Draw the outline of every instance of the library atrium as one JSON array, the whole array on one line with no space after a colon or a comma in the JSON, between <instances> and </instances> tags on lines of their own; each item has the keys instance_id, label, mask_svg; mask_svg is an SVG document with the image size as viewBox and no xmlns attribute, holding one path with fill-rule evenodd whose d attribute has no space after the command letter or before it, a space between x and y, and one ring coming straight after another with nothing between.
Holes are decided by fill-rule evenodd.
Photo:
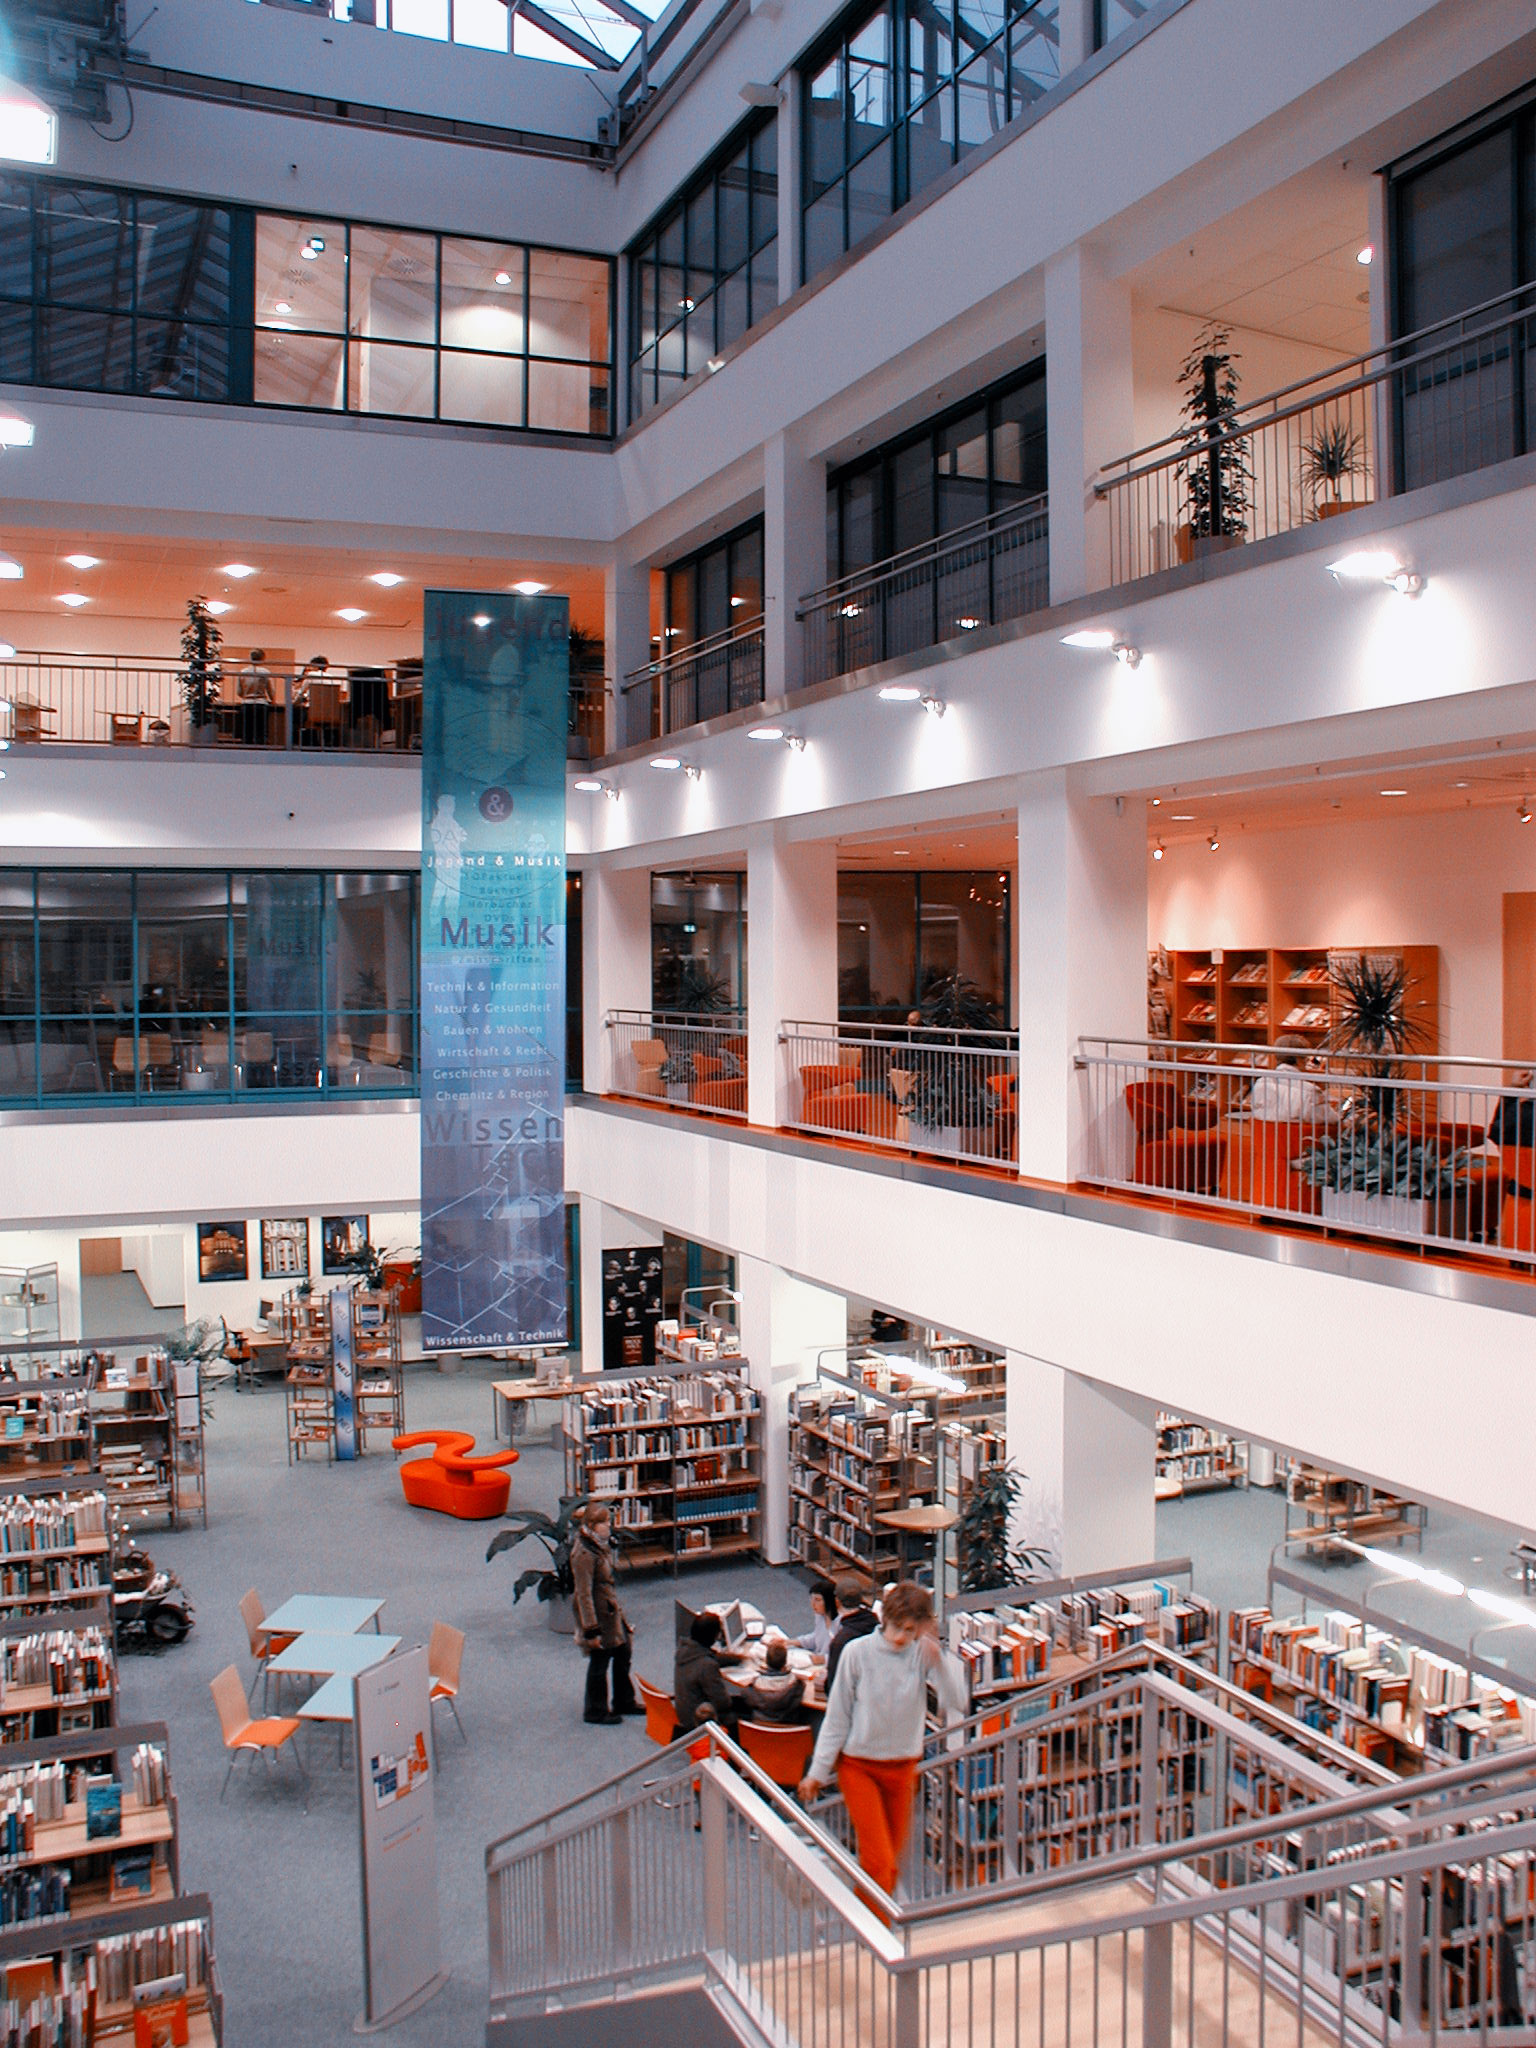
<instances>
[{"instance_id":1,"label":"library atrium","mask_svg":"<svg viewBox=\"0 0 1536 2048\"><path fill-rule=\"evenodd\" d=\"M415 2048L1377 2048L1536 2044L1536 7L1512 0L0 0L0 1743L0 2048L325 2048L372 2030Z\"/></svg>"}]
</instances>

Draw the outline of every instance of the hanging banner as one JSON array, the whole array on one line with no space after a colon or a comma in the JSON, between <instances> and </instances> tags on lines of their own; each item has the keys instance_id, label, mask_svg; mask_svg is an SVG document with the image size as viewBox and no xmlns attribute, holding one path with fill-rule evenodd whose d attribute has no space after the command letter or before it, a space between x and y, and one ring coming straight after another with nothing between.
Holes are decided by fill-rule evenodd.
<instances>
[{"instance_id":1,"label":"hanging banner","mask_svg":"<svg viewBox=\"0 0 1536 2048\"><path fill-rule=\"evenodd\" d=\"M353 1296L349 1287L338 1287L330 1296L331 1364L335 1454L337 1460L353 1460L357 1454L356 1415L354 1393Z\"/></svg>"},{"instance_id":2,"label":"hanging banner","mask_svg":"<svg viewBox=\"0 0 1536 2048\"><path fill-rule=\"evenodd\" d=\"M428 1352L567 1341L563 1142L565 1019L565 774L570 624L566 598L428 591L425 598L421 967L422 1343Z\"/></svg>"},{"instance_id":3,"label":"hanging banner","mask_svg":"<svg viewBox=\"0 0 1536 2048\"><path fill-rule=\"evenodd\" d=\"M430 1676L426 1648L413 1648L384 1659L353 1676L353 1713L360 1806L365 2007L361 2031L368 2031L417 2007L442 1984L434 1809L434 1760L430 1714Z\"/></svg>"}]
</instances>

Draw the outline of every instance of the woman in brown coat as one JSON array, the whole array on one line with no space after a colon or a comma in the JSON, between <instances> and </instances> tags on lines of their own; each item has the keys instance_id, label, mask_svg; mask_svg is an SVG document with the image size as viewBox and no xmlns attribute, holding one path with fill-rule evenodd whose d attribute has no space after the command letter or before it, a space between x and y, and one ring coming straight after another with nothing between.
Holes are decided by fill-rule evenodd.
<instances>
[{"instance_id":1,"label":"woman in brown coat","mask_svg":"<svg viewBox=\"0 0 1536 2048\"><path fill-rule=\"evenodd\" d=\"M614 1725L626 1715L641 1715L644 1711L634 1692L631 1677L632 1632L617 1598L610 1545L611 1517L607 1507L595 1503L578 1512L579 1527L571 1551L578 1642L588 1657L584 1718L589 1724ZM608 1676L612 1670L612 1706L609 1702Z\"/></svg>"}]
</instances>

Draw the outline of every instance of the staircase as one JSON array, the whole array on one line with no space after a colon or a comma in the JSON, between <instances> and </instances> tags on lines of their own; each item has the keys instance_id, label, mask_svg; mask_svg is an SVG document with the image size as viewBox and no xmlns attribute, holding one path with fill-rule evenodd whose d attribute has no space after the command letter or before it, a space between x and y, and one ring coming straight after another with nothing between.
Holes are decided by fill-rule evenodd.
<instances>
[{"instance_id":1,"label":"staircase","mask_svg":"<svg viewBox=\"0 0 1536 2048\"><path fill-rule=\"evenodd\" d=\"M838 1801L806 1814L718 1733L700 1760L679 1744L487 1850L491 1967L490 2044L572 2048L611 2041L790 2048L1289 2048L1368 2048L1470 2033L1498 2048L1536 2048L1536 1751L1523 1748L1402 1781L1168 1652L1142 1651L1101 1675L1084 1697L1043 1715L1023 1706L977 1718L938 1738L922 1770L918 1819L900 1901L877 1894L853 1864Z\"/></svg>"}]
</instances>

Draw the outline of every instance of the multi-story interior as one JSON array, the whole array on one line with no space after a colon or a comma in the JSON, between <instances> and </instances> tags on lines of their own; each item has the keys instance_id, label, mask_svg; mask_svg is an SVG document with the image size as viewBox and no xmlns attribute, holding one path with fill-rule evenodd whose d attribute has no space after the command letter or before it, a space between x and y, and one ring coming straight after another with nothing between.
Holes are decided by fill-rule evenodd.
<instances>
[{"instance_id":1,"label":"multi-story interior","mask_svg":"<svg viewBox=\"0 0 1536 2048\"><path fill-rule=\"evenodd\" d=\"M570 1372L600 1372L617 1254L664 1255L661 1309L730 1324L760 1408L760 1487L742 1549L788 1611L793 1571L861 1571L879 1589L880 1543L807 1486L805 1390L875 1330L930 1364L946 1340L999 1363L988 1425L1021 1480L1007 1505L1039 1578L1091 1584L1190 1548L1196 1589L1229 1611L1272 1604L1308 1476L1404 1504L1432 1565L1396 1574L1351 1537L1328 1584L1536 1702L1519 1545L1536 1526L1536 17L1506 0L115 0L7 9L0 165L0 1269L56 1268L60 1340L140 1334L93 1325L91 1243L116 1241L148 1309L261 1325L289 1274L308 1270L308 1236L349 1217L397 1252L419 1242L424 593L563 595L570 604L565 1119ZM439 1851L460 1920L453 2014L434 2039L480 2039L486 2018L483 1844L649 1755L636 1729L598 1754L577 1723L579 1677L515 1648L504 1709L581 1757L457 1817L469 1848ZM210 1881L232 2043L340 2036L265 2030L236 1895ZM768 1948L698 1973L741 2039L821 2040L747 1991ZM266 1518L318 1474L251 1454L250 1515L230 1570L262 1574ZM1508 2034L1536 2025L1527 1956L1510 1941L1508 1997L1425 2019ZM987 2035L867 1989L857 2031L872 2041ZM467 1361L410 1395L412 1427L460 1426L471 1379L529 1368ZM190 600L223 635L223 680L194 712L182 647ZM1177 1444L1243 1446L1246 1492L1201 1502ZM916 1939L853 1902L840 1940L910 1985L880 1943ZM356 1973L351 1904L315 1997L340 2014ZM527 1447L513 1502L552 1506L571 1474ZM492 1929L495 2038L532 2021ZM306 1218L304 1267L257 1257L264 1220ZM245 1219L244 1278L211 1264L200 1225ZM635 1666L670 1684L670 1578ZM1358 1986L1306 2023L1365 2032ZM614 1965L602 1994L663 1980Z\"/></svg>"}]
</instances>

